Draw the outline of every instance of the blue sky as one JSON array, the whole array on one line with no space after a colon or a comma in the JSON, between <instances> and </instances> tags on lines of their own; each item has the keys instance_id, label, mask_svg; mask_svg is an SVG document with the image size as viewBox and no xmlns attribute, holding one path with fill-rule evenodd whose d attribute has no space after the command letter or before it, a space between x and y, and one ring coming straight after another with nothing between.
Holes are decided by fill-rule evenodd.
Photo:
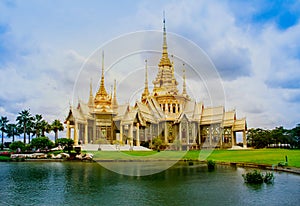
<instances>
[{"instance_id":1,"label":"blue sky","mask_svg":"<svg viewBox=\"0 0 300 206\"><path fill-rule=\"evenodd\" d=\"M33 114L40 113L50 122L57 117L63 121L72 98L72 92L76 77L86 59L99 47L109 41L126 33L144 30L160 30L162 25L162 12L166 10L167 31L178 34L194 42L205 51L215 65L221 77L226 97L226 109L236 108L238 117L247 117L249 127L273 128L282 125L288 128L294 127L300 120L300 25L299 21L300 11L300 3L296 1L269 1L265 0L243 1L236 0L226 1L136 1L132 0L124 1L81 1L67 0L41 1L35 0L17 1L1 0L0 8L0 116L7 116L13 123L18 112L29 107ZM125 103L126 99L119 97L119 103ZM107 80L107 89L112 83Z\"/></svg>"}]
</instances>

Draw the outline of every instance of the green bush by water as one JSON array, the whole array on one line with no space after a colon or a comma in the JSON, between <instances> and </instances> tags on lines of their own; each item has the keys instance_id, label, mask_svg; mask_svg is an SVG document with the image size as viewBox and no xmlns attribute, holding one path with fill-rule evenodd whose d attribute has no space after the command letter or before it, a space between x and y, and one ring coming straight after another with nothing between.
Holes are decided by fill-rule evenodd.
<instances>
[{"instance_id":1,"label":"green bush by water","mask_svg":"<svg viewBox=\"0 0 300 206\"><path fill-rule=\"evenodd\" d=\"M274 179L275 178L273 173L271 172L267 172L264 174L257 170L256 170L243 174L242 175L244 179L245 183L262 184L264 182L268 184L271 183L273 183Z\"/></svg>"},{"instance_id":2,"label":"green bush by water","mask_svg":"<svg viewBox=\"0 0 300 206\"><path fill-rule=\"evenodd\" d=\"M215 168L215 163L216 165L215 161L211 160L209 160L208 159L207 164L209 170L214 170Z\"/></svg>"}]
</instances>

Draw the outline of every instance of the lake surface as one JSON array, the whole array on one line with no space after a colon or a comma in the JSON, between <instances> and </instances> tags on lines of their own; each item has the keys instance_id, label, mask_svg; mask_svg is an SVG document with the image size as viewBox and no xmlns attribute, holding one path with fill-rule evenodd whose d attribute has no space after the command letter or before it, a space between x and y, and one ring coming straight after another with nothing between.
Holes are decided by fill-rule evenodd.
<instances>
[{"instance_id":1,"label":"lake surface","mask_svg":"<svg viewBox=\"0 0 300 206\"><path fill-rule=\"evenodd\" d=\"M300 176L292 174L275 172L275 184L256 186L245 184L241 175L251 169L238 168L227 166L217 166L216 170L212 172L208 172L206 165L196 163L190 167L186 162L182 162L175 165L167 170L156 174L145 176L128 176L115 173L108 170L96 163L72 162L28 162L10 163L0 162L0 205L173 205L171 206L180 205L299 205L300 199Z\"/></svg>"}]
</instances>

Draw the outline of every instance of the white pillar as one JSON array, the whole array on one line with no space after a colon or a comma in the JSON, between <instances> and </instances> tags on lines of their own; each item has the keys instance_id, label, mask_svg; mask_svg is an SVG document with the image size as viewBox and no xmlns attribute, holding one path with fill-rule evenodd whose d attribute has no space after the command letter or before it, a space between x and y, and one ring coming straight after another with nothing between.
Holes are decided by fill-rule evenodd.
<instances>
[{"instance_id":1,"label":"white pillar","mask_svg":"<svg viewBox=\"0 0 300 206\"><path fill-rule=\"evenodd\" d=\"M75 121L74 132L74 145L77 146L78 144L78 125Z\"/></svg>"},{"instance_id":2,"label":"white pillar","mask_svg":"<svg viewBox=\"0 0 300 206\"><path fill-rule=\"evenodd\" d=\"M189 129L190 122L187 122L187 132L186 130L187 134L186 132L187 138L187 144L190 144L190 140L189 142L190 137L189 134L190 134Z\"/></svg>"},{"instance_id":3,"label":"white pillar","mask_svg":"<svg viewBox=\"0 0 300 206\"><path fill-rule=\"evenodd\" d=\"M201 144L201 130L200 123L197 128L197 132L199 135L198 139L199 137L199 148Z\"/></svg>"},{"instance_id":4,"label":"white pillar","mask_svg":"<svg viewBox=\"0 0 300 206\"><path fill-rule=\"evenodd\" d=\"M243 148L247 148L246 134L245 130L243 130Z\"/></svg>"},{"instance_id":5,"label":"white pillar","mask_svg":"<svg viewBox=\"0 0 300 206\"><path fill-rule=\"evenodd\" d=\"M167 128L168 130L167 126L167 122L165 122L164 138L166 144L167 142L168 144L168 138L167 140L168 134Z\"/></svg>"},{"instance_id":6,"label":"white pillar","mask_svg":"<svg viewBox=\"0 0 300 206\"><path fill-rule=\"evenodd\" d=\"M124 142L123 141L123 127L120 121L120 143Z\"/></svg>"},{"instance_id":7,"label":"white pillar","mask_svg":"<svg viewBox=\"0 0 300 206\"><path fill-rule=\"evenodd\" d=\"M88 144L88 125L86 122L85 127L84 140L84 144Z\"/></svg>"},{"instance_id":8,"label":"white pillar","mask_svg":"<svg viewBox=\"0 0 300 206\"><path fill-rule=\"evenodd\" d=\"M212 129L212 125L210 125L209 130L209 144L211 147L212 143L212 131L213 133Z\"/></svg>"},{"instance_id":9,"label":"white pillar","mask_svg":"<svg viewBox=\"0 0 300 206\"><path fill-rule=\"evenodd\" d=\"M128 135L130 139L130 145L133 146L133 123L129 125L129 135Z\"/></svg>"},{"instance_id":10,"label":"white pillar","mask_svg":"<svg viewBox=\"0 0 300 206\"><path fill-rule=\"evenodd\" d=\"M179 124L179 140L181 146L182 144L182 127L180 122ZM180 150L181 152L182 148L180 145Z\"/></svg>"},{"instance_id":11,"label":"white pillar","mask_svg":"<svg viewBox=\"0 0 300 206\"><path fill-rule=\"evenodd\" d=\"M136 142L136 146L140 146L140 140L139 127L139 123L137 123L136 130L136 135L137 141Z\"/></svg>"},{"instance_id":12,"label":"white pillar","mask_svg":"<svg viewBox=\"0 0 300 206\"><path fill-rule=\"evenodd\" d=\"M235 146L234 135L233 128L231 128L231 137L232 143L232 147Z\"/></svg>"},{"instance_id":13,"label":"white pillar","mask_svg":"<svg viewBox=\"0 0 300 206\"><path fill-rule=\"evenodd\" d=\"M148 141L147 134L149 132L146 132L150 130L149 129L147 126L147 124L144 130L144 139L146 143Z\"/></svg>"},{"instance_id":14,"label":"white pillar","mask_svg":"<svg viewBox=\"0 0 300 206\"><path fill-rule=\"evenodd\" d=\"M192 133L193 143L196 143L196 134L195 136L196 132L196 123L192 123Z\"/></svg>"},{"instance_id":15,"label":"white pillar","mask_svg":"<svg viewBox=\"0 0 300 206\"><path fill-rule=\"evenodd\" d=\"M66 138L70 139L70 121L67 121L67 125Z\"/></svg>"}]
</instances>

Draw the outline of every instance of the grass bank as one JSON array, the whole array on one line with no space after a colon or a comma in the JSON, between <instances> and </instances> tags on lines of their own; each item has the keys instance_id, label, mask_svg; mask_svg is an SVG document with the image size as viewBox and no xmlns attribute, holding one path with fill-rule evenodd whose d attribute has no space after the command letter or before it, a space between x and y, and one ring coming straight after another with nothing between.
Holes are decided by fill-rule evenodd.
<instances>
[{"instance_id":1,"label":"grass bank","mask_svg":"<svg viewBox=\"0 0 300 206\"><path fill-rule=\"evenodd\" d=\"M10 161L10 157L4 156L0 156L0 162L5 161L3 162Z\"/></svg>"},{"instance_id":2,"label":"grass bank","mask_svg":"<svg viewBox=\"0 0 300 206\"><path fill-rule=\"evenodd\" d=\"M202 160L211 159L217 161L224 162L228 162L266 164L272 165L281 162L285 162L285 156L289 157L288 158L288 165L294 167L300 168L300 150L276 149L257 149L253 150L215 150L211 151L207 150L197 151L164 151L160 152L152 151L136 151L116 152L112 152L100 151L94 152L94 160L110 161L110 160L114 161L121 160L138 161L161 160L176 160L180 159L197 160Z\"/></svg>"}]
</instances>

